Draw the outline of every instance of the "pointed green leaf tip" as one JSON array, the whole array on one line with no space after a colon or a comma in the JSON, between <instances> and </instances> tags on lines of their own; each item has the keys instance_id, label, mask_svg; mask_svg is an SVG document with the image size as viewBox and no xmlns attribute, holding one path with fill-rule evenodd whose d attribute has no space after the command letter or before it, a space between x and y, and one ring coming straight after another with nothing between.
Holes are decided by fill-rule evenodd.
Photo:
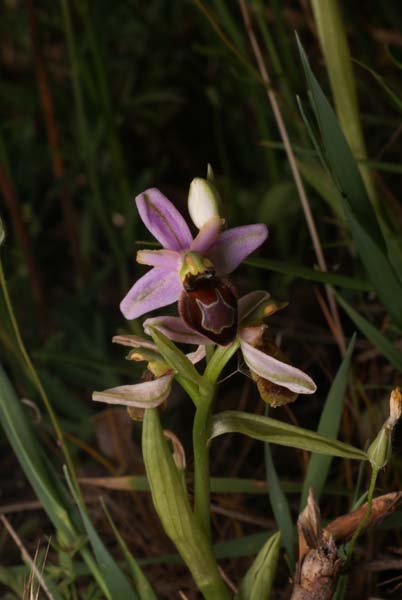
<instances>
[{"instance_id":1,"label":"pointed green leaf tip","mask_svg":"<svg viewBox=\"0 0 402 600\"><path fill-rule=\"evenodd\" d=\"M269 538L258 554L242 581L234 600L252 600L258 598L270 598L273 584L277 569L281 538L280 532L277 532Z\"/></svg>"},{"instance_id":2,"label":"pointed green leaf tip","mask_svg":"<svg viewBox=\"0 0 402 600\"><path fill-rule=\"evenodd\" d=\"M259 440L327 455L360 460L367 460L367 455L364 451L339 441L321 436L313 431L293 426L288 423L267 417L239 411L225 411L214 415L212 422L211 439L226 433L240 433Z\"/></svg>"}]
</instances>

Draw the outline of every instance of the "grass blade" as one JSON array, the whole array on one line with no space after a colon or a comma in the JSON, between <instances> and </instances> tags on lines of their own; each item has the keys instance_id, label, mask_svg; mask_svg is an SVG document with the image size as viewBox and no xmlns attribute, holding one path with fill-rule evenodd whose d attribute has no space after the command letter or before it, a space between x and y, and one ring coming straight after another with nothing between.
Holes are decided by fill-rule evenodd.
<instances>
[{"instance_id":1,"label":"grass blade","mask_svg":"<svg viewBox=\"0 0 402 600\"><path fill-rule=\"evenodd\" d=\"M313 281L316 281L348 289L352 289L360 291L369 291L373 289L372 285L367 281L356 278L323 271L299 265L290 265L287 263L271 259L259 258L250 258L245 262L249 265L297 277Z\"/></svg>"},{"instance_id":2,"label":"grass blade","mask_svg":"<svg viewBox=\"0 0 402 600\"><path fill-rule=\"evenodd\" d=\"M396 369L402 372L402 356L401 352L397 350L391 341L387 338L375 327L366 319L359 314L341 295L336 294L337 299L340 304L348 315L358 328L372 343Z\"/></svg>"},{"instance_id":3,"label":"grass blade","mask_svg":"<svg viewBox=\"0 0 402 600\"><path fill-rule=\"evenodd\" d=\"M138 596L130 585L125 575L104 545L93 525L88 515L86 508L74 486L66 468L64 470L66 479L72 495L77 505L87 534L93 549L98 564L103 576L107 589L107 597L111 600L118 598L124 598L128 600L138 600Z\"/></svg>"},{"instance_id":4,"label":"grass blade","mask_svg":"<svg viewBox=\"0 0 402 600\"><path fill-rule=\"evenodd\" d=\"M390 256L389 260L387 255L394 247L385 241L375 213L369 199L355 159L342 131L335 114L311 70L302 45L298 39L299 50L321 135L327 161L334 178L341 191L340 197L347 221L355 242L357 251L371 281L384 305L396 323L402 326L402 284L393 265L398 263L398 257Z\"/></svg>"},{"instance_id":5,"label":"grass blade","mask_svg":"<svg viewBox=\"0 0 402 600\"><path fill-rule=\"evenodd\" d=\"M295 559L294 552L294 529L289 505L281 483L278 477L273 461L270 446L267 442L265 445L265 464L267 483L267 487L271 506L277 525L281 533L284 547L285 547L291 567L293 567Z\"/></svg>"},{"instance_id":6,"label":"grass blade","mask_svg":"<svg viewBox=\"0 0 402 600\"><path fill-rule=\"evenodd\" d=\"M317 431L321 435L331 438L336 439L338 435L347 381L356 335L354 335L350 343L344 358L334 379L323 409L321 415ZM314 491L315 497L318 502L326 480L332 460L329 456L313 454L310 458L304 481L299 513L303 510L307 501L308 492L311 487Z\"/></svg>"},{"instance_id":7,"label":"grass blade","mask_svg":"<svg viewBox=\"0 0 402 600\"><path fill-rule=\"evenodd\" d=\"M109 512L102 498L101 499L102 506L111 527L121 550L126 560L127 564L130 569L135 586L135 588L138 593L140 600L158 600L148 580L142 571L129 549L113 521Z\"/></svg>"}]
</instances>

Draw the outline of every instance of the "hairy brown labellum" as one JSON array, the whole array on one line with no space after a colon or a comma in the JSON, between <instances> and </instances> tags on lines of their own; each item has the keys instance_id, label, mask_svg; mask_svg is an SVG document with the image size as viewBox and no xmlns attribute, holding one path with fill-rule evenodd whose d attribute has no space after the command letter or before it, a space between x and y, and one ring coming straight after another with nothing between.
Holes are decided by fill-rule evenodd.
<instances>
[{"instance_id":1,"label":"hairy brown labellum","mask_svg":"<svg viewBox=\"0 0 402 600\"><path fill-rule=\"evenodd\" d=\"M232 286L228 281L217 278L212 269L196 275L188 274L183 283L184 288L179 300L179 311L182 318L191 328L206 336L212 341L220 345L226 345L233 341L237 333L238 314L237 309L237 300Z\"/></svg>"},{"instance_id":2,"label":"hairy brown labellum","mask_svg":"<svg viewBox=\"0 0 402 600\"><path fill-rule=\"evenodd\" d=\"M251 376L257 384L258 389L261 399L270 405L274 408L294 402L297 398L298 394L289 390L286 388L268 380L251 371ZM250 332L254 329L256 333L254 342L250 340L252 345L266 354L271 356L282 362L289 364L287 357L269 337L267 329L264 325L263 327L249 327Z\"/></svg>"}]
</instances>

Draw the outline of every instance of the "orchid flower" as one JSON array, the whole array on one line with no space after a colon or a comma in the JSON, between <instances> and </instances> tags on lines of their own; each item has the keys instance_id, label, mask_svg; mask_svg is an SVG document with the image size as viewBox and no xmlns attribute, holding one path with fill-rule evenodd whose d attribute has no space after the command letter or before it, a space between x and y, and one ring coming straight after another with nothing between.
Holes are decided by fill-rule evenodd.
<instances>
[{"instance_id":1,"label":"orchid flower","mask_svg":"<svg viewBox=\"0 0 402 600\"><path fill-rule=\"evenodd\" d=\"M270 300L270 295L264 291L254 291L244 296L238 300L238 311L239 317L238 340L243 357L253 377L256 381L262 398L273 406L278 406L295 400L298 394L313 394L316 390L316 384L306 373L288 363L282 353L275 346L275 351L267 352L264 336L267 329L262 320L281 307ZM191 328L179 317L167 316L154 317L144 321L144 331L150 334L150 328L155 328L175 342L201 345L212 344L209 339Z\"/></svg>"},{"instance_id":2,"label":"orchid flower","mask_svg":"<svg viewBox=\"0 0 402 600\"><path fill-rule=\"evenodd\" d=\"M231 342L237 331L237 302L232 286L222 278L229 274L267 239L268 231L264 223L242 226L222 231L223 221L219 215L217 191L209 181L197 178L190 185L188 208L193 222L199 231L194 239L187 223L175 207L159 190L152 188L137 196L136 203L139 214L146 227L163 247L159 250L140 250L137 254L137 262L153 268L136 281L119 306L126 319L133 319L179 300L179 310L182 317L188 324L207 335L209 339L223 345Z\"/></svg>"},{"instance_id":3,"label":"orchid flower","mask_svg":"<svg viewBox=\"0 0 402 600\"><path fill-rule=\"evenodd\" d=\"M148 370L150 377L147 381L143 381L139 383L119 386L99 392L93 392L92 399L95 401L104 402L109 404L122 405L132 408L139 409L153 408L164 403L170 394L175 372L163 360L156 345L147 339L132 335L121 335L113 337L112 341L134 349L128 355L129 360L148 362ZM186 355L194 365L205 357L205 346L199 346L196 351Z\"/></svg>"}]
</instances>

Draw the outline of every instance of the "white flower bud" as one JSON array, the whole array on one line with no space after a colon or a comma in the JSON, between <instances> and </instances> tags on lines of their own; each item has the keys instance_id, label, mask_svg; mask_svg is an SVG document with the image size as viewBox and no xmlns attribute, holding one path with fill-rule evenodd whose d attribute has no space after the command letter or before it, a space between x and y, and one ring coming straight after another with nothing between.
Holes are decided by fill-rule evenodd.
<instances>
[{"instance_id":1,"label":"white flower bud","mask_svg":"<svg viewBox=\"0 0 402 600\"><path fill-rule=\"evenodd\" d=\"M192 220L198 229L200 229L215 216L219 216L220 197L217 190L213 184L205 179L199 178L194 178L190 185L188 200L188 209Z\"/></svg>"}]
</instances>

